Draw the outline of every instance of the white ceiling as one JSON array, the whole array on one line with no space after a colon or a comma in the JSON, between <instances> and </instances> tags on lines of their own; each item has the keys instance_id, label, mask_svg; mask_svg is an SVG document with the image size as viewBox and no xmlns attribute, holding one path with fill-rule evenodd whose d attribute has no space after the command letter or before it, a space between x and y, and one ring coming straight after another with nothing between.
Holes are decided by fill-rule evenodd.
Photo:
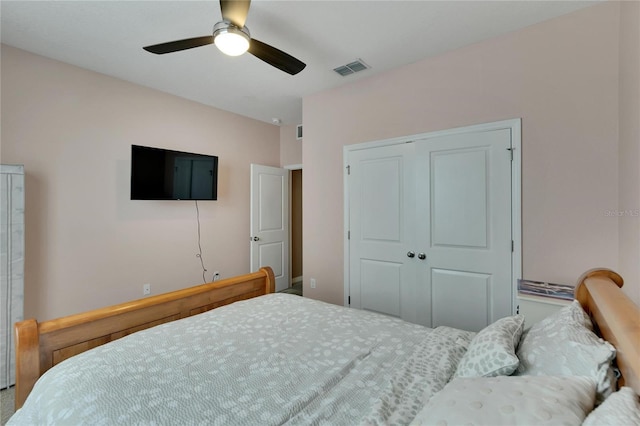
<instances>
[{"instance_id":1,"label":"white ceiling","mask_svg":"<svg viewBox=\"0 0 640 426\"><path fill-rule=\"evenodd\" d=\"M81 67L270 123L274 117L281 119L283 124L299 124L302 119L302 97L312 94L524 27L592 5L595 1L383 1L365 0L353 1L305 0L287 1L253 0L246 24L254 38L278 48L305 62L308 66L296 76L291 76L247 54L240 57L227 57L211 45L165 55L155 55L142 50L143 46L181 39L211 34L213 25L221 19L218 1L2 1L0 5L2 43ZM351 62L359 57L373 68L354 75L342 77L331 70L336 67Z\"/></svg>"}]
</instances>

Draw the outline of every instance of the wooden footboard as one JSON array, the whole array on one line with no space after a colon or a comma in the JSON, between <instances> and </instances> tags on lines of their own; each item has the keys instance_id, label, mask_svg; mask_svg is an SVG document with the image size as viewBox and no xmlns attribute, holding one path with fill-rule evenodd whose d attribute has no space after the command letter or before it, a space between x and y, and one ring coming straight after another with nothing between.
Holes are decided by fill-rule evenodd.
<instances>
[{"instance_id":1,"label":"wooden footboard","mask_svg":"<svg viewBox=\"0 0 640 426\"><path fill-rule=\"evenodd\" d=\"M598 334L616 347L616 362L622 374L620 384L632 387L640 395L640 309L620 289L623 285L623 279L616 273L607 269L592 269L581 276L576 286L575 297L592 318L597 327Z\"/></svg>"},{"instance_id":2,"label":"wooden footboard","mask_svg":"<svg viewBox=\"0 0 640 426\"><path fill-rule=\"evenodd\" d=\"M38 378L48 369L64 360L87 350L150 327L201 313L236 301L243 300L274 292L275 282L273 271L267 266L257 272L133 301L40 323L33 318L15 324L16 350L16 381L15 404L16 409L20 408L23 404Z\"/></svg>"}]
</instances>

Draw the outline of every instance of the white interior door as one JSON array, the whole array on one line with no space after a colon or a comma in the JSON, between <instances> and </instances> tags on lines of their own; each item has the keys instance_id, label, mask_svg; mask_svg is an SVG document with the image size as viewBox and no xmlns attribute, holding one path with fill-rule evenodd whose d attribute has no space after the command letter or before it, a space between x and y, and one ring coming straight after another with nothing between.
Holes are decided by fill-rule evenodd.
<instances>
[{"instance_id":1,"label":"white interior door","mask_svg":"<svg viewBox=\"0 0 640 426\"><path fill-rule=\"evenodd\" d=\"M420 314L419 322L433 327L445 325L477 332L493 321L512 314L513 285L512 280L511 189L511 134L509 129L465 133L426 139L415 143L417 182L416 209L420 216L416 226L417 246L420 267L420 298L427 308L418 310Z\"/></svg>"},{"instance_id":2,"label":"white interior door","mask_svg":"<svg viewBox=\"0 0 640 426\"><path fill-rule=\"evenodd\" d=\"M289 287L289 171L285 169L251 164L250 240L250 255L251 271L257 271L260 267L269 266L273 269L276 280L276 292Z\"/></svg>"},{"instance_id":3,"label":"white interior door","mask_svg":"<svg viewBox=\"0 0 640 426\"><path fill-rule=\"evenodd\" d=\"M411 144L400 144L350 152L349 158L349 174L348 179L350 236L349 243L349 268L350 306L395 316L412 322L416 322L416 262L412 262L413 255L414 197L405 195L414 193L414 176Z\"/></svg>"}]
</instances>

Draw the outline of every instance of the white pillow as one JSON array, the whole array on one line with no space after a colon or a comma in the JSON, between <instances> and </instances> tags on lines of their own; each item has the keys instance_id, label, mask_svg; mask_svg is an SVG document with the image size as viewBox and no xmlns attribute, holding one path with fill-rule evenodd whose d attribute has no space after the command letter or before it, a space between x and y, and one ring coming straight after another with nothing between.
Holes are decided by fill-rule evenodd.
<instances>
[{"instance_id":1,"label":"white pillow","mask_svg":"<svg viewBox=\"0 0 640 426\"><path fill-rule=\"evenodd\" d=\"M615 376L611 367L611 363L615 356L615 348L609 343L600 338L593 333L591 321L577 301L573 301L570 305L564 307L552 315L535 324L522 335L517 352L520 363L514 375L586 376L593 378L597 384L597 400L601 402L615 389Z\"/></svg>"},{"instance_id":2,"label":"white pillow","mask_svg":"<svg viewBox=\"0 0 640 426\"><path fill-rule=\"evenodd\" d=\"M595 383L589 378L581 377L530 376L526 377L500 376L488 378L456 378L430 399L416 416L410 425L488 425L492 426L505 425L544 425L549 424L580 425L586 416L593 408L595 400Z\"/></svg>"},{"instance_id":3,"label":"white pillow","mask_svg":"<svg viewBox=\"0 0 640 426\"><path fill-rule=\"evenodd\" d=\"M635 426L640 425L640 401L639 397L631 387L622 387L620 390L612 394L598 407L587 416L582 426Z\"/></svg>"},{"instance_id":4,"label":"white pillow","mask_svg":"<svg viewBox=\"0 0 640 426\"><path fill-rule=\"evenodd\" d=\"M519 365L519 360L515 352L523 330L524 322L524 316L516 315L500 319L481 330L472 340L467 351L458 365L454 377L490 377L504 375L511 375Z\"/></svg>"}]
</instances>

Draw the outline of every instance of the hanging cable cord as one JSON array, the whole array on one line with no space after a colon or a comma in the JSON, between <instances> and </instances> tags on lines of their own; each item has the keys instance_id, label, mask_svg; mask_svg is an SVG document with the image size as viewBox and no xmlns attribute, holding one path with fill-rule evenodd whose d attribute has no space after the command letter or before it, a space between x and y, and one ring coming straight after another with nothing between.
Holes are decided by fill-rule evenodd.
<instances>
[{"instance_id":1,"label":"hanging cable cord","mask_svg":"<svg viewBox=\"0 0 640 426\"><path fill-rule=\"evenodd\" d=\"M202 267L202 271L203 283L207 283L206 279L205 274L207 271L204 264L202 256L201 238L200 221L199 209L197 200L195 200L196 211L197 223L198 247L199 251L196 255L197 258L199 258Z\"/></svg>"}]
</instances>

